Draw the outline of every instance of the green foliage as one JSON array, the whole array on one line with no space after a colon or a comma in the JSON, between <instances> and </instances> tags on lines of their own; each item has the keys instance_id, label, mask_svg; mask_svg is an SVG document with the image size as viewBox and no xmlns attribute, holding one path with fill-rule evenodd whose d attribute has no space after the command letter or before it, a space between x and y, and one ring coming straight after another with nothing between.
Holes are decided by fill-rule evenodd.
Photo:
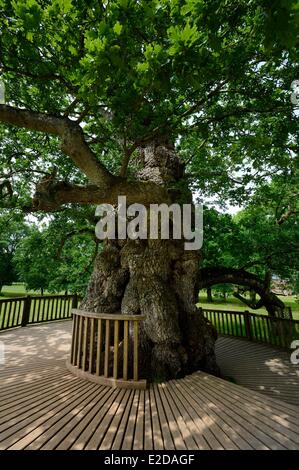
<instances>
[{"instance_id":1,"label":"green foliage","mask_svg":"<svg viewBox=\"0 0 299 470\"><path fill-rule=\"evenodd\" d=\"M194 190L234 203L241 203L254 192L253 187L269 174L294 163L289 148L297 144L297 124L290 98L290 85L299 75L297 56L296 25L298 18L298 0L252 0L215 0L211 2L188 0L86 2L82 0L65 1L1 0L0 71L5 82L8 100L11 104L58 115L68 113L72 119L84 114L84 131L97 156L114 173L119 170L124 149L121 142L142 142L164 133L174 139L180 136L179 149L187 161L188 179ZM20 130L1 128L1 150L5 174L11 174L11 165L18 171L24 170L22 182L13 174L14 192L19 195L18 203L26 204L39 171L52 171L54 166L58 176L76 182L84 182L85 178L60 151L56 138ZM135 160L133 155L130 171L134 173ZM103 110L109 112L112 119L108 119Z\"/></svg>"},{"instance_id":2,"label":"green foliage","mask_svg":"<svg viewBox=\"0 0 299 470\"><path fill-rule=\"evenodd\" d=\"M118 174L126 147L142 145L162 135L173 140L186 165L186 180L180 183L183 188L188 184L202 201L211 196L225 208L227 203L247 206L237 219L211 211L206 214L206 239L204 247L204 264L240 267L253 262L252 269L261 273L270 269L282 276L292 277L297 268L296 256L292 256L297 245L296 193L298 186L298 113L290 99L292 81L299 78L298 49L298 0L149 0L111 0L107 1L83 0L0 0L0 72L6 86L7 103L14 106L80 120L87 141L97 158L114 174ZM51 215L49 226L41 228L42 217L38 216L38 227L17 246L16 263L19 273L29 286L50 285L52 290L77 289L86 284L89 269L85 269L93 255L94 242L89 235L81 234L66 241L61 261L56 259L57 243L70 232L93 226L88 210L67 206L64 213ZM55 136L0 125L0 179L8 179L13 187L13 198L0 195L1 206L15 208L16 216L28 205L40 178L55 172L57 179L84 185L87 179L62 152ZM134 152L129 167L129 178L134 180L137 164ZM276 222L288 209L292 207L293 215L279 227ZM1 262L2 273L12 271Z\"/></svg>"},{"instance_id":3,"label":"green foliage","mask_svg":"<svg viewBox=\"0 0 299 470\"><path fill-rule=\"evenodd\" d=\"M299 269L299 234L298 229L299 213L296 207L298 203L298 197L295 192L295 179L275 177L271 184L265 185L260 189L246 207L234 217L228 214L222 214L213 209L205 209L204 214L203 266L215 266L219 265L236 268L244 268L257 274L263 278L268 271L288 281L295 287ZM290 208L291 203L294 213L281 224L277 223Z\"/></svg>"},{"instance_id":4,"label":"green foliage","mask_svg":"<svg viewBox=\"0 0 299 470\"><path fill-rule=\"evenodd\" d=\"M50 272L55 270L55 266L53 266L52 260L45 248L44 237L37 229L32 229L31 234L19 243L14 258L15 265L18 272L18 276L21 281L25 282L27 289L38 290L47 289Z\"/></svg>"},{"instance_id":5,"label":"green foliage","mask_svg":"<svg viewBox=\"0 0 299 470\"><path fill-rule=\"evenodd\" d=\"M85 290L92 270L92 266L97 246L94 236L94 228L88 220L91 216L91 209L86 210L70 211L62 214L58 213L45 221L44 225L41 221L31 225L31 230L27 237L23 239L18 243L14 257L14 262L20 280L26 284L26 288L34 290L46 289L50 292L59 292L66 291L83 294Z\"/></svg>"},{"instance_id":6,"label":"green foliage","mask_svg":"<svg viewBox=\"0 0 299 470\"><path fill-rule=\"evenodd\" d=\"M21 239L22 239L27 235L29 228L24 223L22 217L9 215L7 213L0 217L0 292L3 285L8 285L19 280L14 265L13 260L17 245Z\"/></svg>"}]
</instances>

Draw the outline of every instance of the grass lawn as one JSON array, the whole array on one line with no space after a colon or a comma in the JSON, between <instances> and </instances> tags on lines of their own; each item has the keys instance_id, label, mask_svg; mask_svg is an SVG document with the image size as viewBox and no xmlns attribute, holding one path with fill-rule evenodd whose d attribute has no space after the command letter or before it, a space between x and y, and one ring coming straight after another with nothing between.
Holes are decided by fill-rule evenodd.
<instances>
[{"instance_id":1,"label":"grass lawn","mask_svg":"<svg viewBox=\"0 0 299 470\"><path fill-rule=\"evenodd\" d=\"M257 310L252 310L240 301L234 297L228 297L227 300L214 296L214 301L211 303L207 302L207 300L205 292L201 292L198 305L204 308L211 309L213 308L223 310L242 311L247 310L252 313L261 314L267 314L266 308L262 308ZM279 296L281 300L286 304L284 305L291 307L293 315L293 319L299 320L299 299L296 299L295 296Z\"/></svg>"},{"instance_id":2,"label":"grass lawn","mask_svg":"<svg viewBox=\"0 0 299 470\"><path fill-rule=\"evenodd\" d=\"M22 297L28 295L36 296L40 296L42 292L38 291L26 290L25 285L23 284L14 284L7 286L3 286L0 296L0 300L2 299L18 297ZM49 295L53 294L45 290L43 295ZM60 293L63 294L65 293ZM57 295L59 294L54 294Z\"/></svg>"},{"instance_id":3,"label":"grass lawn","mask_svg":"<svg viewBox=\"0 0 299 470\"><path fill-rule=\"evenodd\" d=\"M225 310L240 311L248 310L252 313L263 314L267 314L266 308L262 308L257 310L252 310L236 298L232 296L227 298L227 300L214 296L214 300L213 303L208 303L205 292L201 292L199 298L199 303L198 305L204 308L210 309L214 308L215 309ZM1 299L17 297L28 295L40 295L40 291L26 291L25 285L21 284L15 284L10 286L3 286L0 298ZM293 314L293 319L299 320L299 299L296 299L295 296L280 296L281 300L286 304L284 305L291 307ZM49 294L46 290L44 293L45 295ZM59 293L63 295L63 292Z\"/></svg>"},{"instance_id":4,"label":"grass lawn","mask_svg":"<svg viewBox=\"0 0 299 470\"><path fill-rule=\"evenodd\" d=\"M0 300L0 330L21 325L23 316L25 303L21 298L30 294L31 298L30 310L29 314L28 323L32 323L69 318L72 305L72 297L57 297L53 295L42 297L40 296L40 292L32 291L26 291L23 285L4 286ZM13 299L13 302L1 302L1 301L6 299Z\"/></svg>"}]
</instances>

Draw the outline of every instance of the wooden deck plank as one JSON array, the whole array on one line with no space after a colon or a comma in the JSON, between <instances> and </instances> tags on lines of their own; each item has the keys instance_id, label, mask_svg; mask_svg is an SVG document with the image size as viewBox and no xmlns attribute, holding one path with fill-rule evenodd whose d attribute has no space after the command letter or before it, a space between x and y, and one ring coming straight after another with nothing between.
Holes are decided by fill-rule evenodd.
<instances>
[{"instance_id":1,"label":"wooden deck plank","mask_svg":"<svg viewBox=\"0 0 299 470\"><path fill-rule=\"evenodd\" d=\"M179 406L180 413L185 422L187 427L196 443L197 449L204 450L209 450L210 448L207 442L204 438L201 432L197 427L195 423L197 416L193 411L193 409L189 407L187 402L184 397L180 397L180 396L172 382L170 381L167 388L168 392L172 397L174 402Z\"/></svg>"},{"instance_id":2,"label":"wooden deck plank","mask_svg":"<svg viewBox=\"0 0 299 470\"><path fill-rule=\"evenodd\" d=\"M72 413L76 414L77 411L81 409L81 403L86 399L90 400L93 395L93 389L87 389L83 393L79 393L75 400L72 400L70 404L66 406L62 409L57 409L55 414L47 414L47 420L39 426L25 436L19 441L9 448L12 450L17 450L21 447L23 449L29 449L34 450L38 449L45 442L47 442L48 437L53 436L52 431L54 426L60 427L60 423L66 421L70 420Z\"/></svg>"},{"instance_id":3,"label":"wooden deck plank","mask_svg":"<svg viewBox=\"0 0 299 470\"><path fill-rule=\"evenodd\" d=\"M243 420L243 426L239 425L237 410L230 414L231 409L227 406L226 397L223 397L223 401L219 400L216 402L212 400L213 398L212 390L207 388L202 387L202 383L198 384L194 380L195 388L195 393L201 398L200 405L203 406L209 413L209 409L218 421L222 423L222 428L236 444L240 448L244 449L249 447L259 450L264 450L268 448L263 442L263 440L256 439L250 421L249 426L245 427L245 423ZM201 394L196 392L200 389ZM247 431L252 429L252 433ZM188 381L186 385L190 384Z\"/></svg>"},{"instance_id":4,"label":"wooden deck plank","mask_svg":"<svg viewBox=\"0 0 299 470\"><path fill-rule=\"evenodd\" d=\"M67 422L63 422L63 427L60 426L58 431L51 435L48 432L47 439L44 444L39 447L43 450L53 450L60 447L66 450L70 445L71 439L71 435L74 439L72 432L88 415L91 410L94 410L103 393L105 393L105 390L103 386L102 390L95 389L93 397L89 400L87 399L84 401L82 409L76 413L72 412L71 419ZM64 448L66 440L68 442Z\"/></svg>"},{"instance_id":5,"label":"wooden deck plank","mask_svg":"<svg viewBox=\"0 0 299 470\"><path fill-rule=\"evenodd\" d=\"M244 400L249 404L255 407L257 401L263 404L261 411L263 415L263 410L272 412L273 418L274 420L278 416L279 421L283 415L290 423L294 424L298 424L298 415L299 407L271 398L265 396L259 393L254 392L242 386L236 387L235 384L225 381L225 388L228 392L231 390L237 394L241 403ZM222 384L222 380L216 385L214 386L221 388ZM205 380L210 380L207 376Z\"/></svg>"},{"instance_id":6,"label":"wooden deck plank","mask_svg":"<svg viewBox=\"0 0 299 470\"><path fill-rule=\"evenodd\" d=\"M30 416L41 404L44 408L48 402L49 404L54 400L59 398L64 389L69 390L69 383L65 381L62 381L58 383L54 383L49 392L45 396L45 389L38 396L34 396L29 402L24 400L24 402L19 399L16 405L11 407L3 412L0 417L1 422L0 429L0 433L3 429L3 425L8 422L10 427L16 422L20 422L26 415Z\"/></svg>"},{"instance_id":7,"label":"wooden deck plank","mask_svg":"<svg viewBox=\"0 0 299 470\"><path fill-rule=\"evenodd\" d=\"M270 428L272 431L272 435L276 437L280 442L283 435L291 439L299 445L299 426L296 424L290 424L289 422L279 415L275 414L275 412L268 410L263 406L261 406L257 401L255 405L249 405L246 403L242 405L242 409L245 409L247 413L255 419L260 420L267 428L267 432ZM234 399L236 397L237 397L235 390L231 392L228 399L232 404ZM221 391L220 385L218 386L216 391ZM240 407L239 403L237 407Z\"/></svg>"},{"instance_id":8,"label":"wooden deck plank","mask_svg":"<svg viewBox=\"0 0 299 470\"><path fill-rule=\"evenodd\" d=\"M51 410L51 407L57 406L58 399L65 402L65 398L70 394L75 393L76 390L83 388L82 385L77 383L72 387L66 386L60 390L59 394L53 398L48 399L46 395L43 402L36 405L34 409L34 414L31 409L28 412L25 406L22 413L17 412L16 420L13 419L8 421L4 418L0 424L0 428L1 432L0 439L3 440L3 438L11 433L12 434L25 426L32 421L39 417L39 415L43 415L45 411Z\"/></svg>"},{"instance_id":9,"label":"wooden deck plank","mask_svg":"<svg viewBox=\"0 0 299 470\"><path fill-rule=\"evenodd\" d=\"M0 398L2 404L0 407L0 417L7 414L9 409L14 408L16 405L25 407L28 401L29 406L32 404L32 400L44 395L44 390L49 386L51 390L58 388L65 383L69 383L73 381L71 377L67 380L64 372L62 375L54 376L48 380L40 382L34 388L31 384L31 388L25 389L23 393L20 392L14 393L13 389L10 395Z\"/></svg>"},{"instance_id":10,"label":"wooden deck plank","mask_svg":"<svg viewBox=\"0 0 299 470\"><path fill-rule=\"evenodd\" d=\"M88 404L94 404L99 390L95 388L86 393L81 394L80 399L73 403L71 408L57 420L53 419L53 424L49 421L48 421L43 433L39 435L39 437L35 438L33 442L26 447L26 450L37 450L44 446L46 448L52 447L53 443L49 445L49 441L54 437L54 440L60 441L63 437L67 431L69 423L71 423L73 419L80 415Z\"/></svg>"},{"instance_id":11,"label":"wooden deck plank","mask_svg":"<svg viewBox=\"0 0 299 470\"><path fill-rule=\"evenodd\" d=\"M251 434L243 427L240 426L227 412L224 406L221 406L221 402L217 401L213 401L213 397L208 391L207 393L205 389L201 389L200 397L206 405L207 412L210 413L210 409L212 409L213 414L218 421L223 423L229 425L233 431L233 435L232 437L237 446L241 449L245 450L256 449L265 450L268 448L261 443Z\"/></svg>"},{"instance_id":12,"label":"wooden deck plank","mask_svg":"<svg viewBox=\"0 0 299 470\"><path fill-rule=\"evenodd\" d=\"M237 395L241 403L245 399L247 404L254 410L256 407L257 403L263 404L261 405L260 412L262 415L270 413L272 419L280 423L282 418L286 418L288 423L291 423L290 426L296 426L296 429L298 429L298 422L299 414L298 416L299 407L294 407L290 408L288 404L275 399L265 399L265 396L257 393L254 393L247 389L242 386L236 386L228 382L224 382L225 383L225 387L224 391L228 392L229 391ZM205 379L206 382L210 381L219 390L223 389L223 381L221 380L216 383L218 384L213 383L212 377L206 376Z\"/></svg>"},{"instance_id":13,"label":"wooden deck plank","mask_svg":"<svg viewBox=\"0 0 299 470\"><path fill-rule=\"evenodd\" d=\"M177 423L180 432L187 449L189 450L193 450L198 448L196 443L187 425L188 421L183 416L183 411L177 407L179 407L179 403L176 399L170 392L170 388L168 384L161 384L162 393L163 392L171 410L176 423Z\"/></svg>"},{"instance_id":14,"label":"wooden deck plank","mask_svg":"<svg viewBox=\"0 0 299 470\"><path fill-rule=\"evenodd\" d=\"M85 447L85 450L97 450L105 436L108 431L110 423L112 422L114 417L119 409L120 405L125 394L125 389L117 390L117 395L115 396L111 405L106 411L106 412L99 424L97 428L91 437L89 441Z\"/></svg>"},{"instance_id":15,"label":"wooden deck plank","mask_svg":"<svg viewBox=\"0 0 299 470\"><path fill-rule=\"evenodd\" d=\"M70 450L81 450L86 448L86 446L101 422L105 415L107 411L113 403L114 399L118 396L119 390L111 390L108 399L106 395L102 400L101 406L96 414L93 418L88 425L78 437L71 447Z\"/></svg>"},{"instance_id":16,"label":"wooden deck plank","mask_svg":"<svg viewBox=\"0 0 299 470\"><path fill-rule=\"evenodd\" d=\"M59 405L57 405L57 400L51 402L51 404L45 407L41 405L38 410L34 414L30 414L27 418L10 427L4 432L1 433L0 449L7 448L12 448L16 442L17 449L23 448L22 443L18 442L25 436L32 433L48 419L52 416L56 415L60 410L65 408L65 403L71 398L75 398L78 393L85 387L78 384L71 389L67 389L67 391L61 394L59 401Z\"/></svg>"},{"instance_id":17,"label":"wooden deck plank","mask_svg":"<svg viewBox=\"0 0 299 470\"><path fill-rule=\"evenodd\" d=\"M131 392L130 390L130 395L125 407L125 409L115 436L114 441L112 445L112 450L120 450L122 445L123 439L124 434L129 417L131 409L135 394L133 390Z\"/></svg>"},{"instance_id":18,"label":"wooden deck plank","mask_svg":"<svg viewBox=\"0 0 299 470\"><path fill-rule=\"evenodd\" d=\"M261 442L263 442L268 448L278 450L282 450L286 448L291 448L295 449L296 447L292 442L285 438L283 432L276 433L274 429L264 424L264 417L260 421L258 411L251 413L250 407L246 407L246 403L239 403L235 395L231 392L230 394L224 393L220 393L218 389L216 391L218 396L220 395L225 401L225 405L227 409L231 409L235 412L235 417L240 416L243 420L243 426L246 427L246 422L248 428L254 426L254 432ZM195 380L194 383L195 391L197 388L197 384ZM284 443L289 445L289 447L285 447ZM211 393L212 392L213 388L210 388ZM277 437L277 440L274 438Z\"/></svg>"},{"instance_id":19,"label":"wooden deck plank","mask_svg":"<svg viewBox=\"0 0 299 470\"><path fill-rule=\"evenodd\" d=\"M221 425L221 427L237 446L239 449L248 450L252 449L261 450L265 450L269 449L252 434L251 434L234 419L234 414L230 415L224 404L219 401L213 401L213 396L210 392L202 388L201 387L200 400L200 405L207 413L212 415L217 422Z\"/></svg>"},{"instance_id":20,"label":"wooden deck plank","mask_svg":"<svg viewBox=\"0 0 299 470\"><path fill-rule=\"evenodd\" d=\"M151 412L150 399L149 390L145 391L144 413L144 450L152 450L154 449L153 438L154 440L153 433L152 423L151 416Z\"/></svg>"},{"instance_id":21,"label":"wooden deck plank","mask_svg":"<svg viewBox=\"0 0 299 470\"><path fill-rule=\"evenodd\" d=\"M128 449L166 450L177 449L299 449L299 407L292 403L279 400L273 394L269 396L222 379L199 372L185 378L151 386L146 390L125 390L113 389L77 378L66 370L65 364L70 344L71 322L60 322L8 331L0 335L6 341L7 361L5 367L0 367L0 449L62 450L71 449ZM269 365L278 371L273 359L275 353L258 344L255 357L251 344L244 343L243 351L247 354L247 361L270 361ZM230 342L224 342L222 346L222 353L232 357L235 346ZM281 378L277 383L287 400L292 394ZM249 386L254 386L254 379L249 368L242 376ZM265 388L271 388L271 374L264 377ZM235 365L233 370L240 375L242 367ZM288 380L294 381L291 371ZM282 377L287 369L283 369Z\"/></svg>"},{"instance_id":22,"label":"wooden deck plank","mask_svg":"<svg viewBox=\"0 0 299 470\"><path fill-rule=\"evenodd\" d=\"M265 344L261 344L240 339L227 337L219 337L216 343L216 353L217 361L223 374L233 378L237 384L243 385L251 389L294 405L299 405L299 371L298 366L291 364L288 352L274 348Z\"/></svg>"},{"instance_id":23,"label":"wooden deck plank","mask_svg":"<svg viewBox=\"0 0 299 470\"><path fill-rule=\"evenodd\" d=\"M130 412L127 423L127 425L126 429L124 433L124 437L121 449L124 450L131 450L133 445L135 427L137 416L139 402L140 392L139 390L134 390L134 394L132 406Z\"/></svg>"},{"instance_id":24,"label":"wooden deck plank","mask_svg":"<svg viewBox=\"0 0 299 470\"><path fill-rule=\"evenodd\" d=\"M47 362L44 362L33 364L30 367L26 364L19 364L14 367L7 367L1 368L1 378L0 389L1 393L12 386L15 382L15 386L19 386L23 383L20 383L20 378L24 378L26 384L26 377L29 376L30 378L30 374L41 377L46 376L49 369L52 371L61 369L61 361L51 361L51 363Z\"/></svg>"},{"instance_id":25,"label":"wooden deck plank","mask_svg":"<svg viewBox=\"0 0 299 470\"><path fill-rule=\"evenodd\" d=\"M155 395L156 405L161 427L161 431L164 445L164 449L171 450L175 449L174 443L173 442L171 433L169 428L168 421L166 417L161 399L158 388L157 383L152 386Z\"/></svg>"},{"instance_id":26,"label":"wooden deck plank","mask_svg":"<svg viewBox=\"0 0 299 470\"><path fill-rule=\"evenodd\" d=\"M138 408L136 422L135 434L134 435L133 450L140 450L144 449L144 408L145 392L146 391L142 390L140 392Z\"/></svg>"},{"instance_id":27,"label":"wooden deck plank","mask_svg":"<svg viewBox=\"0 0 299 470\"><path fill-rule=\"evenodd\" d=\"M110 390L105 387L101 387L98 391L97 402L93 403L91 408L86 410L83 416L79 416L78 423L68 432L66 434L56 448L58 450L66 450L70 449L79 438L82 433L89 425L89 423L92 423L93 419L103 406L103 405L112 393L111 388Z\"/></svg>"},{"instance_id":28,"label":"wooden deck plank","mask_svg":"<svg viewBox=\"0 0 299 470\"><path fill-rule=\"evenodd\" d=\"M156 450L163 450L164 448L164 444L162 434L161 426L159 417L158 412L155 395L154 392L153 387L151 387L148 392L149 396L149 400L151 412L152 429L153 435L153 448Z\"/></svg>"},{"instance_id":29,"label":"wooden deck plank","mask_svg":"<svg viewBox=\"0 0 299 470\"><path fill-rule=\"evenodd\" d=\"M196 398L193 393L188 393L190 392L189 387L184 387L184 382L174 381L175 385L185 397L201 421L200 428L212 449L216 449L219 450L233 447L235 449L235 445L230 441L226 435L221 429L218 424L212 417L204 412L201 406L197 403Z\"/></svg>"},{"instance_id":30,"label":"wooden deck plank","mask_svg":"<svg viewBox=\"0 0 299 470\"><path fill-rule=\"evenodd\" d=\"M107 430L99 448L99 450L109 450L111 449L116 435L122 419L126 409L126 406L129 400L131 392L130 390L125 390L125 393L124 393L120 404L114 416L108 429Z\"/></svg>"},{"instance_id":31,"label":"wooden deck plank","mask_svg":"<svg viewBox=\"0 0 299 470\"><path fill-rule=\"evenodd\" d=\"M165 396L164 390L165 384L159 384L158 389L161 399L165 413L168 424L172 437L174 443L175 449L182 450L186 450L187 448L185 443L183 439L183 436L180 431L181 431L177 421L176 421L168 402L166 397Z\"/></svg>"}]
</instances>

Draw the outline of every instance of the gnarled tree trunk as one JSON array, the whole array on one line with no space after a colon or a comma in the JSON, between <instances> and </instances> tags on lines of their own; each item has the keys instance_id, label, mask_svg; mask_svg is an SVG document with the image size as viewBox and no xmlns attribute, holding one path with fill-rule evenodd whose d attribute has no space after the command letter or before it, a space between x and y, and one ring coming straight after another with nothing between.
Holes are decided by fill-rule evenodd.
<instances>
[{"instance_id":1,"label":"gnarled tree trunk","mask_svg":"<svg viewBox=\"0 0 299 470\"><path fill-rule=\"evenodd\" d=\"M81 308L96 312L121 312L128 315L143 314L145 317L140 334L141 364L142 371L149 380L164 380L180 377L199 369L218 374L214 351L216 332L209 322L203 317L201 310L196 307L198 296L198 283L199 255L198 251L184 251L184 240L148 240L110 240L105 242L105 249L97 258L87 293ZM183 168L171 144L159 141L150 145L141 151L140 161L142 168L138 174L139 181L151 181L166 187L180 180L183 175ZM177 201L183 196L177 190L170 193L172 203ZM188 193L187 198L184 202L192 202L191 193Z\"/></svg>"}]
</instances>

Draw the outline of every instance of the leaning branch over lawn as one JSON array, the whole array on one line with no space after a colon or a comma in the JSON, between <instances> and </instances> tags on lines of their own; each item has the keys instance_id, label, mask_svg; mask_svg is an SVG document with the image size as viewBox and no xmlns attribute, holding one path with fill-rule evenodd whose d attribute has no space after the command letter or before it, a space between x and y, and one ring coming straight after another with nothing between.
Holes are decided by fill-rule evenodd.
<instances>
[{"instance_id":1,"label":"leaning branch over lawn","mask_svg":"<svg viewBox=\"0 0 299 470\"><path fill-rule=\"evenodd\" d=\"M211 286L225 283L246 286L255 291L261 298L263 304L268 311L269 315L281 317L281 313L284 308L284 304L270 289L268 284L257 276L256 275L242 269L229 268L223 267L212 267L208 268L202 268L199 272L199 290Z\"/></svg>"}]
</instances>

